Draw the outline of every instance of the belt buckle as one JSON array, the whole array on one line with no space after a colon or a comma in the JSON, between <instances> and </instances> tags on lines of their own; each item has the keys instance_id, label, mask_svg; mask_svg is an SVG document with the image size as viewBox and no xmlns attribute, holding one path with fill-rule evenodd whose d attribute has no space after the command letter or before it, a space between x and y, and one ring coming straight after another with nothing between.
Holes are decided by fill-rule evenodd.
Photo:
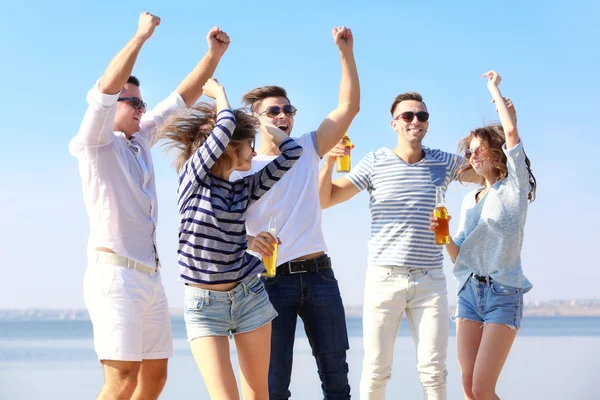
<instances>
[{"instance_id":1,"label":"belt buckle","mask_svg":"<svg viewBox=\"0 0 600 400\"><path fill-rule=\"evenodd\" d=\"M295 274L299 274L307 272L304 270L296 271L292 271L292 262L289 262L288 265L288 270L290 275Z\"/></svg>"}]
</instances>

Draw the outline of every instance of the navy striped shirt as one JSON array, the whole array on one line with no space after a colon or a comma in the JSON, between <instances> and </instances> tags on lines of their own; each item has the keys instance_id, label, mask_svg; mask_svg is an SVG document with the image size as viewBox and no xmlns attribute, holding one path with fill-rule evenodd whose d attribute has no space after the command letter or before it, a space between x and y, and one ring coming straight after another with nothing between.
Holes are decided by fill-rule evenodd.
<instances>
[{"instance_id":1,"label":"navy striped shirt","mask_svg":"<svg viewBox=\"0 0 600 400\"><path fill-rule=\"evenodd\" d=\"M179 188L179 209L180 221L178 259L181 279L187 282L210 284L237 282L252 274L257 274L263 271L264 267L260 259L246 252L247 242L245 223L247 207L263 195L289 170L301 156L303 149L291 138L285 139L280 145L281 154L261 170L233 183L210 174L210 169L221 155L228 144L235 128L235 118L231 110L222 110L218 115L216 127L206 141L186 163L180 175Z\"/></svg>"},{"instance_id":2,"label":"navy striped shirt","mask_svg":"<svg viewBox=\"0 0 600 400\"><path fill-rule=\"evenodd\" d=\"M371 225L371 235L368 246L368 265L389 266L403 266L417 268L433 268L442 267L443 258L442 247L435 244L433 233L429 229L429 217L435 206L436 196L436 186L441 186L445 192L449 183L457 178L457 174L463 158L435 149L422 148L426 156L416 164L408 164L401 159L391 150L384 147L377 151L368 153L365 157L346 177L360 190L368 189L370 197Z\"/></svg>"}]
</instances>

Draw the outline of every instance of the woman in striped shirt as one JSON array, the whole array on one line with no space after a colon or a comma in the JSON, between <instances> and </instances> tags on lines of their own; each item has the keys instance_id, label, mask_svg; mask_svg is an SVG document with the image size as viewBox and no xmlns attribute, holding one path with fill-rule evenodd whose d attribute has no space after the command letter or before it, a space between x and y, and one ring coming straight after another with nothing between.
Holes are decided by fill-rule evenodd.
<instances>
[{"instance_id":1,"label":"woman in striped shirt","mask_svg":"<svg viewBox=\"0 0 600 400\"><path fill-rule=\"evenodd\" d=\"M241 373L243 398L268 398L268 371L270 352L271 321L277 314L270 302L258 274L265 270L261 260L246 252L247 244L245 222L246 208L261 197L294 165L302 153L302 147L280 130L266 120L248 114L241 110L232 111L223 88L216 80L210 79L203 88L204 94L216 100L216 107L207 103L194 106L188 114L178 116L163 127L163 136L171 142L167 146L178 151L174 163L179 175L178 203L180 220L178 259L181 280L185 281L185 317L187 334L194 357L203 377L211 398L238 399L239 395L230 357L229 335L235 338ZM233 182L227 180L234 170L249 170L254 156L254 144L256 132L259 127L279 146L282 154L257 173Z\"/></svg>"}]
</instances>

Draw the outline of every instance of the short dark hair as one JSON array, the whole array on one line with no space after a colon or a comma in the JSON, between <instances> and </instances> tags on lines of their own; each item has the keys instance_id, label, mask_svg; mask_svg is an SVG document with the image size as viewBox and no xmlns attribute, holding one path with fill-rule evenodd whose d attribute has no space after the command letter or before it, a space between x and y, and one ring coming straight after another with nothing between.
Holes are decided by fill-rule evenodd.
<instances>
[{"instance_id":1,"label":"short dark hair","mask_svg":"<svg viewBox=\"0 0 600 400\"><path fill-rule=\"evenodd\" d=\"M136 76L130 75L126 83L136 85L134 86L140 87L140 83L138 79L138 78L134 77Z\"/></svg>"},{"instance_id":2,"label":"short dark hair","mask_svg":"<svg viewBox=\"0 0 600 400\"><path fill-rule=\"evenodd\" d=\"M249 107L254 112L258 111L256 109L264 99L271 97L284 97L289 101L286 90L283 87L270 85L256 88L250 91L243 96L242 101L245 105Z\"/></svg>"},{"instance_id":3,"label":"short dark hair","mask_svg":"<svg viewBox=\"0 0 600 400\"><path fill-rule=\"evenodd\" d=\"M403 93L398 95L395 99L391 106L390 111L392 116L393 116L395 109L400 102L410 100L418 101L424 104L425 105L423 101L423 97L419 93L415 92L406 92L408 93Z\"/></svg>"}]
</instances>

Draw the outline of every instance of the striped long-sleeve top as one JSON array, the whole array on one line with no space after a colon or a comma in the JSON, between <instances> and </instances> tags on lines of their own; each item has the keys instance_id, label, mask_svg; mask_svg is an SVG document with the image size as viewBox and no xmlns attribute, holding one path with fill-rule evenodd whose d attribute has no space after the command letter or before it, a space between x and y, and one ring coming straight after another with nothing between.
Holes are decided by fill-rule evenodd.
<instances>
[{"instance_id":1,"label":"striped long-sleeve top","mask_svg":"<svg viewBox=\"0 0 600 400\"><path fill-rule=\"evenodd\" d=\"M251 274L257 274L265 270L261 260L247 252L247 238L245 226L245 215L248 206L259 199L290 169L301 156L303 149L291 138L285 139L280 145L281 154L261 170L233 183L210 174L210 169L221 155L228 144L235 128L235 118L231 110L226 109L218 113L216 127L206 141L186 163L181 172L179 182L178 198L180 220L179 237L178 262L180 266L180 277L184 282L211 284L235 282L240 281Z\"/></svg>"}]
</instances>

